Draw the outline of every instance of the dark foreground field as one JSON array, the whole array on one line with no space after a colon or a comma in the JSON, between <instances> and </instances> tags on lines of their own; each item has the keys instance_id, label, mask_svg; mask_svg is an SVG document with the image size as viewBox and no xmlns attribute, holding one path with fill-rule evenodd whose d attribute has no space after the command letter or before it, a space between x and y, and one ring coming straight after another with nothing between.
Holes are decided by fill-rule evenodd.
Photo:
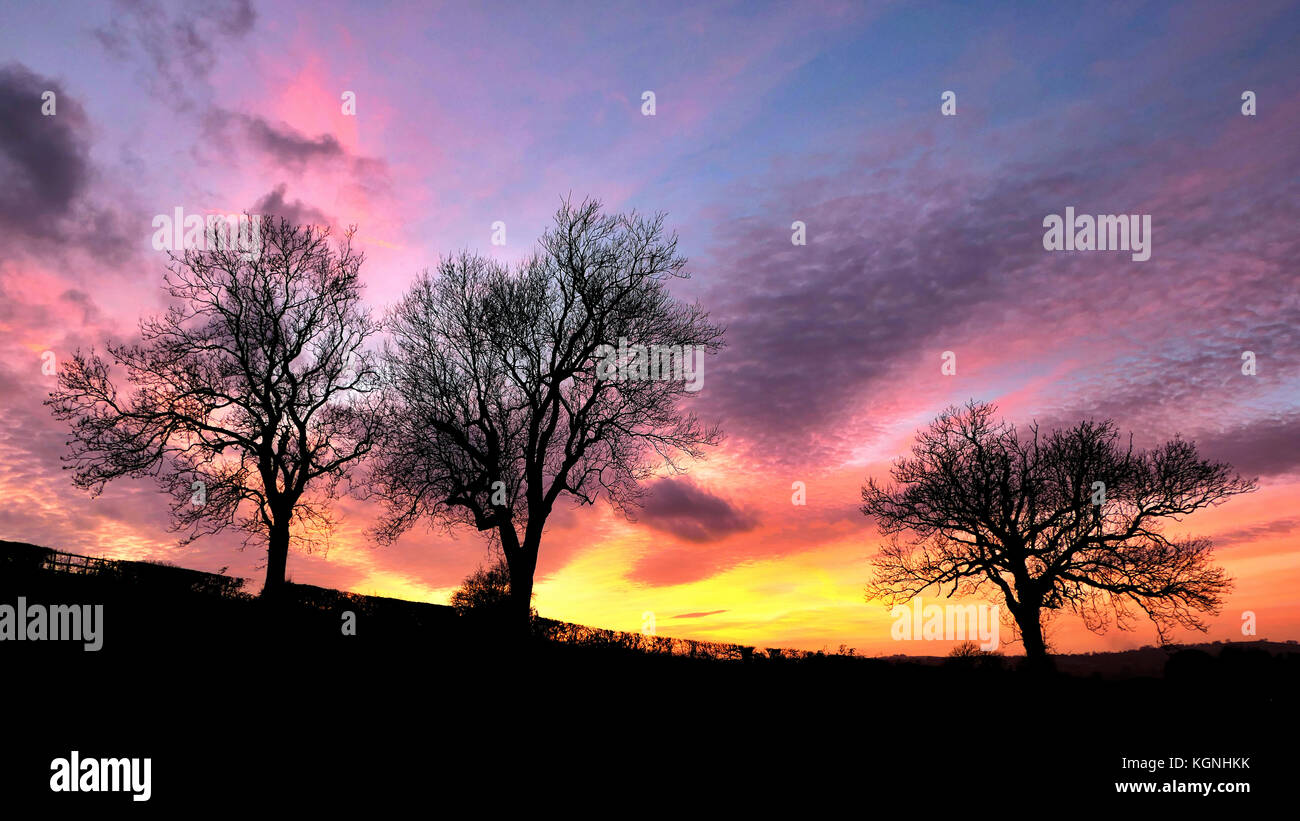
<instances>
[{"instance_id":1,"label":"dark foreground field","mask_svg":"<svg viewBox=\"0 0 1300 821\"><path fill-rule=\"evenodd\" d=\"M442 607L357 599L316 588L293 587L290 601L278 607L197 584L175 585L137 576L68 574L11 562L0 566L0 602L104 604L103 650L87 653L78 642L0 642L5 727L0 792L5 806L24 807L30 800L75 811L177 812L192 808L250 811L277 806L296 813L309 804L362 800L376 816L448 814L461 803L493 816L512 803L621 816L654 804L694 810L794 805L815 818L845 804L856 814L875 814L895 806L926 814L987 808L1041 814L1097 805L1223 813L1264 802L1295 802L1297 656L1256 652L1172 654L1166 676L1109 679L829 656L790 660L755 655L730 662L651 654L602 645L502 641ZM83 756L152 758L152 799L134 804L127 794L54 794L49 791L50 761L76 750ZM1248 782L1252 794L1117 796L1115 781L1171 781ZM1189 769L1152 773L1121 769L1122 758L1165 759L1187 758ZM1249 770L1192 770L1190 760L1203 757L1249 756ZM341 609L357 610L357 636L341 635Z\"/></svg>"}]
</instances>

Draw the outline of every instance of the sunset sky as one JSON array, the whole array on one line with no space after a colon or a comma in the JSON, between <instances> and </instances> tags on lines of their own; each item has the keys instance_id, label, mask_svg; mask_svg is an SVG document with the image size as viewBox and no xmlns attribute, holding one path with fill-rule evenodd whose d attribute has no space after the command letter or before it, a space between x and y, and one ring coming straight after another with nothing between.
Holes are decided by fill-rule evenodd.
<instances>
[{"instance_id":1,"label":"sunset sky","mask_svg":"<svg viewBox=\"0 0 1300 821\"><path fill-rule=\"evenodd\" d=\"M557 510L542 546L535 603L545 617L633 631L652 610L660 634L773 646L935 654L947 647L891 641L887 608L862 596L879 535L858 509L861 484L908 450L913 434L950 403L993 400L1010 421L1055 425L1108 416L1147 447L1180 433L1260 482L1260 491L1191 517L1175 530L1211 537L1236 586L1207 638L1241 640L1242 611L1256 613L1259 638L1300 640L1300 272L1300 7L1286 2L1041 4L680 3L437 5L412 3L146 2L2 4L0 22L0 537L97 555L159 560L261 580L264 554L237 551L238 533L177 547L164 498L150 482L118 482L93 501L60 468L67 430L41 405L56 379L42 373L42 356L132 339L139 317L162 310L165 254L151 247L155 215L254 212L357 230L368 304L380 313L441 256L467 248L512 262L526 255L565 194L600 197L610 210L664 211L694 274L674 292L702 303L726 330L726 350L708 361L692 409L727 432L726 442L682 477L657 481L635 523L604 505ZM290 554L293 581L440 603L487 555L477 533L416 529L390 547L373 548L363 535L375 511L350 498L329 553ZM1154 240L1148 262L1121 252L1045 252L1043 218L1071 206L1085 214L1151 214ZM1058 651L1120 649L1154 643L1151 625L1097 637L1066 616L1051 633ZM956 92L957 116L941 116L941 93ZM41 116L42 92L56 92L57 114ZM940 374L942 352L956 353L957 375ZM807 224L807 246L791 244L793 221ZM1242 116L1244 90L1256 93L1258 115ZM506 246L490 244L493 222L507 224ZM1242 374L1242 351L1256 353L1257 375ZM807 505L791 504L793 482L806 483ZM642 115L642 92L655 92L655 116ZM343 92L355 92L356 116L342 113Z\"/></svg>"}]
</instances>

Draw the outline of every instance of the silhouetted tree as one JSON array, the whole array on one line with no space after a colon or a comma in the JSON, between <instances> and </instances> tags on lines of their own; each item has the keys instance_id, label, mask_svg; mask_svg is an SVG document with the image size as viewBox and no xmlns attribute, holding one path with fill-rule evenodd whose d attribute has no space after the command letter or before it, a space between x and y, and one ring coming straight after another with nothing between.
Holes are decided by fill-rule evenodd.
<instances>
[{"instance_id":1,"label":"silhouetted tree","mask_svg":"<svg viewBox=\"0 0 1300 821\"><path fill-rule=\"evenodd\" d=\"M1033 424L1023 434L1010 424L995 421L993 405L971 402L964 408L950 408L918 436L910 457L899 458L891 470L892 488L870 479L862 491L863 510L889 539L876 558L867 599L882 598L889 604L904 603L930 588L965 595L991 591L1005 601L1031 660L1040 662L1048 656L1042 628L1042 614L1063 609L1081 616L1090 630L1102 633L1112 621L1121 629L1129 629L1135 608L1151 618L1162 641L1174 625L1205 630L1197 613L1216 613L1230 582L1222 570L1210 564L1211 543L1204 539L1171 539L1162 533L1163 520L1174 519L1255 488L1224 464L1200 459L1193 444L1177 438L1148 453L1121 445L1113 422L1086 422L1042 436Z\"/></svg>"},{"instance_id":2,"label":"silhouetted tree","mask_svg":"<svg viewBox=\"0 0 1300 821\"><path fill-rule=\"evenodd\" d=\"M625 513L641 494L639 481L663 465L676 472L682 454L698 459L721 435L678 407L688 388L686 379L608 379L611 349L628 365L635 344L713 353L721 347L721 332L698 306L679 303L666 291L669 278L687 276L673 236L664 236L663 216L602 215L599 202L585 201L576 207L565 201L534 255L512 272L492 260L466 254L442 262L435 277L425 273L390 315L385 380L391 401L372 486L389 511L375 532L380 541L391 541L424 516L449 525L469 524L498 540L508 565L515 618L526 620L545 521L562 495L590 505L602 494Z\"/></svg>"},{"instance_id":3,"label":"silhouetted tree","mask_svg":"<svg viewBox=\"0 0 1300 821\"><path fill-rule=\"evenodd\" d=\"M995 650L984 650L977 641L963 641L954 646L942 663L949 669L960 671L992 671L1002 669L1003 658L1000 652Z\"/></svg>"},{"instance_id":4,"label":"silhouetted tree","mask_svg":"<svg viewBox=\"0 0 1300 821\"><path fill-rule=\"evenodd\" d=\"M984 656L993 655L996 651L987 651L983 649L977 641L963 641L954 646L948 655L948 658L959 659L983 657Z\"/></svg>"},{"instance_id":5,"label":"silhouetted tree","mask_svg":"<svg viewBox=\"0 0 1300 821\"><path fill-rule=\"evenodd\" d=\"M265 543L268 555L264 595L276 594L283 586L290 541L310 541L332 524L326 506L353 465L370 451L378 419L366 400L376 396L378 370L366 342L378 329L361 305L358 273L364 257L351 249L351 231L335 249L327 242L329 232L262 217L259 252L212 243L205 249L172 254L163 286L175 303L162 315L140 321L141 343L107 346L112 363L125 368L129 392L120 394L105 358L79 352L59 370L59 389L47 400L57 418L72 423L70 464L77 485L98 495L110 479L151 475L172 495L173 531L187 531L181 543L234 526L248 533L244 543Z\"/></svg>"}]
</instances>

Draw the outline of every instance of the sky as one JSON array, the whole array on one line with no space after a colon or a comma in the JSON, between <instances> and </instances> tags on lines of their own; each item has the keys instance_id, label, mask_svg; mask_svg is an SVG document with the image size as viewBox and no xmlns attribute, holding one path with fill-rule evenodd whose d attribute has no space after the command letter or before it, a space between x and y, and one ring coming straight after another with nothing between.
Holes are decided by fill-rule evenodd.
<instances>
[{"instance_id":1,"label":"sky","mask_svg":"<svg viewBox=\"0 0 1300 821\"><path fill-rule=\"evenodd\" d=\"M41 404L56 383L43 364L135 335L139 318L164 310L164 253L151 246L157 214L271 213L336 229L357 225L366 303L380 313L441 257L466 249L512 262L526 256L564 196L598 197L610 211L664 212L693 273L673 293L701 303L726 330L726 350L709 360L691 408L728 437L684 476L657 478L633 522L603 504L557 509L540 550L535 606L547 617L636 632L652 612L658 634L802 649L852 647L862 654L944 653L942 643L892 641L888 608L862 593L881 537L859 510L861 485L907 452L914 434L951 403L994 401L1007 421L1054 427L1106 416L1146 447L1180 434L1259 482L1259 491L1179 521L1170 531L1209 537L1236 586L1206 634L1175 632L1177 640L1242 640L1243 612L1255 613L1258 638L1300 639L1300 292L1297 265L1300 181L1300 7L1293 3L580 3L128 2L4 3L0 15L0 537L108 557L159 560L261 580L265 558L224 533L178 548L164 496L149 482L120 481L92 500L60 468L67 432ZM418 528L383 548L365 538L375 510L346 498L330 549L290 554L293 581L439 603L489 555L478 533ZM1043 218L1069 207L1081 214L1150 214L1152 254L1045 250ZM1049 632L1058 651L1106 651L1154 644L1151 624L1096 636L1065 616ZM506 224L505 246L490 243L496 221ZM792 504L794 482L806 486L806 505ZM954 353L956 374L942 374L943 352ZM54 115L41 114L44 92L54 92ZM1244 351L1255 353L1255 375L1243 374ZM792 242L794 222L806 225L806 244ZM1254 92L1255 114L1243 114L1243 92ZM956 114L940 109L951 90Z\"/></svg>"}]
</instances>

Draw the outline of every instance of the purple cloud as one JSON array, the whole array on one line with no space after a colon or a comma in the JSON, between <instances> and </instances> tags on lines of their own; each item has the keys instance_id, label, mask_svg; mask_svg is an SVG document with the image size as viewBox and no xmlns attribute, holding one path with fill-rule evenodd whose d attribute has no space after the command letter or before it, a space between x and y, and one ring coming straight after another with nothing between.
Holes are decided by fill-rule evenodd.
<instances>
[{"instance_id":1,"label":"purple cloud","mask_svg":"<svg viewBox=\"0 0 1300 821\"><path fill-rule=\"evenodd\" d=\"M650 483L638 519L650 527L689 542L700 543L714 542L753 529L758 523L753 515L734 506L722 498L682 478L666 478Z\"/></svg>"}]
</instances>

